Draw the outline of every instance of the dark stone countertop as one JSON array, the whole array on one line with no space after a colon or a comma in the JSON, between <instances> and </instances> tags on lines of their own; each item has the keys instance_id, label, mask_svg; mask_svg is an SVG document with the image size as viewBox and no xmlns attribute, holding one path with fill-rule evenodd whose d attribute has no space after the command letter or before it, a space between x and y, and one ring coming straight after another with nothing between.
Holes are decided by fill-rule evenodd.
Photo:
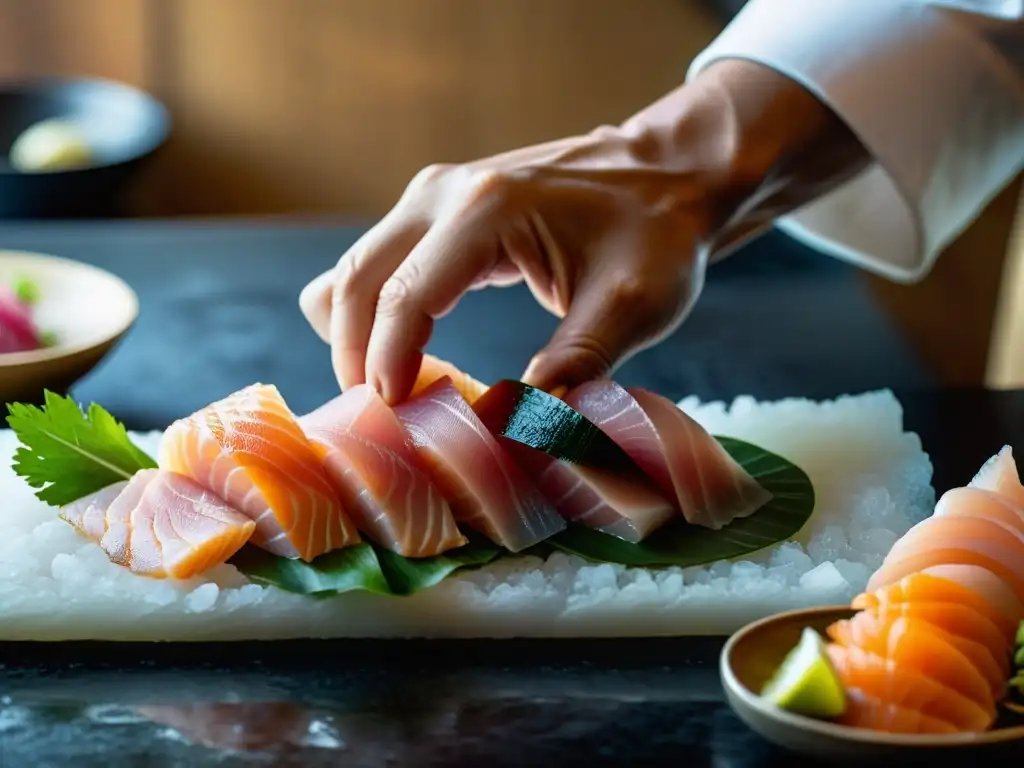
<instances>
[{"instance_id":1,"label":"dark stone countertop","mask_svg":"<svg viewBox=\"0 0 1024 768\"><path fill-rule=\"evenodd\" d=\"M716 674L721 639L682 638L626 641L512 642L341 642L176 646L0 645L0 768L67 766L344 765L348 766L681 765L726 767L794 765L795 758L770 747L746 729L725 705ZM0 225L0 247L58 254L96 264L122 275L140 294L143 309L137 327L106 364L74 390L78 399L99 401L134 428L161 428L171 420L256 380L276 383L297 412L311 409L336 393L326 348L305 325L295 303L304 282L332 264L361 231L325 223L245 222ZM675 399L690 394L713 400L747 393L762 399L796 396L821 398L885 387L894 388L905 406L907 427L919 433L935 464L938 489L964 483L986 457L1024 433L1024 395L941 391L879 311L854 271L771 233L712 271L704 296L690 320L672 340L632 360L617 377L625 383L647 386ZM471 295L439 325L430 350L486 381L517 374L555 325L520 288Z\"/></svg>"}]
</instances>

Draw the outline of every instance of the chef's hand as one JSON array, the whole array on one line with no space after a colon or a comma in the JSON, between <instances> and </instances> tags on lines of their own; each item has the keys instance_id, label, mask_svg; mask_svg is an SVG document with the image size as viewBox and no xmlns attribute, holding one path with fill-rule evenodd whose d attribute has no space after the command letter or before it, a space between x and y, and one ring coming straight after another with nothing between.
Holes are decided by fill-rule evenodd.
<instances>
[{"instance_id":1,"label":"chef's hand","mask_svg":"<svg viewBox=\"0 0 1024 768\"><path fill-rule=\"evenodd\" d=\"M367 381L393 404L410 392L435 320L450 311L467 290L525 282L540 304L563 320L549 342L533 359L523 379L548 390L607 375L633 354L658 342L679 326L701 291L709 251L716 237L779 161L836 127L830 113L806 91L778 74L754 64L732 60L712 66L705 73L621 125L460 165L431 166L416 176L393 209L343 256L336 267L308 284L300 299L301 308L315 330L331 347L333 365L342 390Z\"/></svg>"}]
</instances>

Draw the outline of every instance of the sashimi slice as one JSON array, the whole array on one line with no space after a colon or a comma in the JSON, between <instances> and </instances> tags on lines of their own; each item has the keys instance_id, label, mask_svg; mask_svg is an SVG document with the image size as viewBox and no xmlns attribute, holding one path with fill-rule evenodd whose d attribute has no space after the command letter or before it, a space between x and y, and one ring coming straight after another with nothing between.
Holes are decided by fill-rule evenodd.
<instances>
[{"instance_id":1,"label":"sashimi slice","mask_svg":"<svg viewBox=\"0 0 1024 768\"><path fill-rule=\"evenodd\" d=\"M878 699L950 724L962 732L979 732L987 730L993 719L993 713L955 690L915 671L901 666L874 653L867 652L860 648L829 644L827 651L835 669L847 692L854 689ZM859 713L847 711L845 723L865 728L870 719L865 720Z\"/></svg>"},{"instance_id":2,"label":"sashimi slice","mask_svg":"<svg viewBox=\"0 0 1024 768\"><path fill-rule=\"evenodd\" d=\"M952 688L980 705L987 711L994 710L994 702L989 685L984 676L967 657L946 639L941 631L922 621L901 617L892 622L880 624L877 632L863 631L858 633L849 647L857 647L891 661L895 664L931 678L943 685ZM827 632L831 638L834 632L831 626Z\"/></svg>"},{"instance_id":3,"label":"sashimi slice","mask_svg":"<svg viewBox=\"0 0 1024 768\"><path fill-rule=\"evenodd\" d=\"M931 517L916 525L893 546L879 570L869 581L868 590L881 586L879 579L892 577L887 574L898 572L900 577L934 565L949 564L982 565L1008 582L1020 599L1024 599L1024 539L1012 529L991 520L976 518ZM916 566L912 570L907 570L911 562Z\"/></svg>"},{"instance_id":4,"label":"sashimi slice","mask_svg":"<svg viewBox=\"0 0 1024 768\"><path fill-rule=\"evenodd\" d=\"M459 369L455 365L428 354L424 353L418 375L408 399L419 396L429 387L445 377L450 379L455 389L471 404L488 390L488 386L470 376Z\"/></svg>"},{"instance_id":5,"label":"sashimi slice","mask_svg":"<svg viewBox=\"0 0 1024 768\"><path fill-rule=\"evenodd\" d=\"M159 466L186 475L257 523L252 543L276 555L308 562L327 552L359 543L358 531L346 514L323 468L320 455L312 448L276 387L256 383L172 424L163 436L159 450Z\"/></svg>"},{"instance_id":6,"label":"sashimi slice","mask_svg":"<svg viewBox=\"0 0 1024 768\"><path fill-rule=\"evenodd\" d=\"M31 309L19 298L15 292L5 285L0 285L0 354L34 351L41 346L41 340L32 317Z\"/></svg>"},{"instance_id":7,"label":"sashimi slice","mask_svg":"<svg viewBox=\"0 0 1024 768\"><path fill-rule=\"evenodd\" d=\"M1017 599L1013 592L999 577L982 567L967 565L942 565L915 572L875 590L862 593L854 598L851 604L854 609L874 609L884 606L923 602L951 602L969 607L986 616L998 627L1004 640L1009 644L1013 643L1019 623L1024 619L1024 606Z\"/></svg>"},{"instance_id":8,"label":"sashimi slice","mask_svg":"<svg viewBox=\"0 0 1024 768\"><path fill-rule=\"evenodd\" d=\"M851 619L837 622L828 627L828 635L836 643L849 647L864 647L875 639L885 635L889 626L897 620L908 620L917 625L922 622L944 641L961 653L985 679L989 686L992 698L997 701L1004 695L1008 676L1008 664L998 662L992 650L980 643L967 637L949 632L944 628L927 621L918 615L911 617L902 617L898 614L881 614L862 610Z\"/></svg>"},{"instance_id":9,"label":"sashimi slice","mask_svg":"<svg viewBox=\"0 0 1024 768\"><path fill-rule=\"evenodd\" d=\"M910 709L884 700L857 688L847 688L847 708L838 720L841 725L881 732L907 734L926 734L935 735L956 733L957 729L951 724L943 720L926 715L918 710Z\"/></svg>"},{"instance_id":10,"label":"sashimi slice","mask_svg":"<svg viewBox=\"0 0 1024 768\"><path fill-rule=\"evenodd\" d=\"M863 615L869 615L880 621L892 621L901 616L924 621L951 634L981 645L988 653L995 665L996 677L1000 684L1008 678L1010 669L1010 653L1012 646L998 627L983 613L968 605L952 602L915 601L898 603L886 602L865 610Z\"/></svg>"},{"instance_id":11,"label":"sashimi slice","mask_svg":"<svg viewBox=\"0 0 1024 768\"><path fill-rule=\"evenodd\" d=\"M995 455L988 459L970 483L968 487L991 491L1005 497L1018 507L1024 507L1024 486L1020 481L1018 469L1010 446L1006 445Z\"/></svg>"},{"instance_id":12,"label":"sashimi slice","mask_svg":"<svg viewBox=\"0 0 1024 768\"><path fill-rule=\"evenodd\" d=\"M687 522L718 530L736 519L751 515L772 499L772 495L753 479L704 428L668 399L642 389L626 390L608 379L586 383L567 392L564 401L597 425L623 449L653 480L664 496L676 500Z\"/></svg>"},{"instance_id":13,"label":"sashimi slice","mask_svg":"<svg viewBox=\"0 0 1024 768\"><path fill-rule=\"evenodd\" d=\"M642 478L628 478L597 468L563 462L513 440L497 437L500 444L505 450L534 481L537 487L567 521L583 525L633 543L641 542L675 515L675 506Z\"/></svg>"},{"instance_id":14,"label":"sashimi slice","mask_svg":"<svg viewBox=\"0 0 1024 768\"><path fill-rule=\"evenodd\" d=\"M371 386L361 383L298 420L300 425L320 456L328 476L359 529L379 544L405 557L427 557L465 545L468 541L459 530L447 501L419 463L410 436L395 413Z\"/></svg>"},{"instance_id":15,"label":"sashimi slice","mask_svg":"<svg viewBox=\"0 0 1024 768\"><path fill-rule=\"evenodd\" d=\"M933 517L976 517L994 521L1010 528L1020 535L1024 537L1024 509L1017 506L1005 496L991 491L978 488L967 487L954 489L947 492L937 502Z\"/></svg>"},{"instance_id":16,"label":"sashimi slice","mask_svg":"<svg viewBox=\"0 0 1024 768\"><path fill-rule=\"evenodd\" d=\"M93 542L99 542L106 530L106 516L107 510L114 501L128 487L129 481L120 481L62 507L57 515L71 525L82 535Z\"/></svg>"},{"instance_id":17,"label":"sashimi slice","mask_svg":"<svg viewBox=\"0 0 1024 768\"><path fill-rule=\"evenodd\" d=\"M394 410L410 435L419 457L448 502L457 522L466 524L512 552L518 552L548 538L567 527L563 519L488 431L448 376L443 376Z\"/></svg>"},{"instance_id":18,"label":"sashimi slice","mask_svg":"<svg viewBox=\"0 0 1024 768\"><path fill-rule=\"evenodd\" d=\"M78 507L86 512L78 517L74 511L64 517L84 534L99 544L112 562L127 567L135 573L154 578L189 579L227 561L248 541L255 529L255 523L185 476L164 470L148 469L137 472L130 481L115 484L87 498L87 502Z\"/></svg>"}]
</instances>

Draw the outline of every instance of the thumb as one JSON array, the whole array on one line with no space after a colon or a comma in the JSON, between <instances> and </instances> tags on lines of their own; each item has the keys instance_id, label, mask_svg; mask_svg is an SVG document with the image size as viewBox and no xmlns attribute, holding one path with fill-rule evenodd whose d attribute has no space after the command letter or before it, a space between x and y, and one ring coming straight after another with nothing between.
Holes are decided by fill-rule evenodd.
<instances>
[{"instance_id":1,"label":"thumb","mask_svg":"<svg viewBox=\"0 0 1024 768\"><path fill-rule=\"evenodd\" d=\"M569 388L594 379L607 377L650 339L657 314L643 284L635 278L626 278L610 288L605 284L598 283L577 294L570 305L568 312L549 342L531 361L522 378L525 383L549 392Z\"/></svg>"}]
</instances>

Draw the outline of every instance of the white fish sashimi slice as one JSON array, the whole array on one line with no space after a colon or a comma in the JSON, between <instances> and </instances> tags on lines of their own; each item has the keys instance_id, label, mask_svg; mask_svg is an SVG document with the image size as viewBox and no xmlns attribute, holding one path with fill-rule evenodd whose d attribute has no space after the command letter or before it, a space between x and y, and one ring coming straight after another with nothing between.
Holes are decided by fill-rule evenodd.
<instances>
[{"instance_id":1,"label":"white fish sashimi slice","mask_svg":"<svg viewBox=\"0 0 1024 768\"><path fill-rule=\"evenodd\" d=\"M653 486L620 477L612 473L584 466L566 463L511 439L499 437L499 441L508 453L534 480L537 486L563 517L571 521L633 543L640 542L671 519L676 513L674 505L662 496Z\"/></svg>"},{"instance_id":2,"label":"white fish sashimi slice","mask_svg":"<svg viewBox=\"0 0 1024 768\"><path fill-rule=\"evenodd\" d=\"M447 501L419 463L411 438L396 414L372 387L364 384L352 388L298 421L309 439L321 451L328 476L357 527L382 546L406 557L428 557L465 545L468 541L459 530Z\"/></svg>"},{"instance_id":3,"label":"white fish sashimi slice","mask_svg":"<svg viewBox=\"0 0 1024 768\"><path fill-rule=\"evenodd\" d=\"M394 409L406 428L422 461L448 501L456 520L478 530L496 543L513 552L519 552L552 536L566 527L565 521L489 432L449 378L445 376Z\"/></svg>"},{"instance_id":4,"label":"white fish sashimi slice","mask_svg":"<svg viewBox=\"0 0 1024 768\"><path fill-rule=\"evenodd\" d=\"M733 459L717 440L671 401L645 390L636 388L627 390L610 380L597 380L574 388L565 397L565 402L599 427L627 453L654 482L663 494L674 500L688 522L718 530L736 519L752 515L773 497Z\"/></svg>"},{"instance_id":5,"label":"white fish sashimi slice","mask_svg":"<svg viewBox=\"0 0 1024 768\"><path fill-rule=\"evenodd\" d=\"M106 530L106 514L108 509L114 501L129 486L129 481L120 481L62 507L57 515L74 527L76 531L88 539L98 543Z\"/></svg>"}]
</instances>

